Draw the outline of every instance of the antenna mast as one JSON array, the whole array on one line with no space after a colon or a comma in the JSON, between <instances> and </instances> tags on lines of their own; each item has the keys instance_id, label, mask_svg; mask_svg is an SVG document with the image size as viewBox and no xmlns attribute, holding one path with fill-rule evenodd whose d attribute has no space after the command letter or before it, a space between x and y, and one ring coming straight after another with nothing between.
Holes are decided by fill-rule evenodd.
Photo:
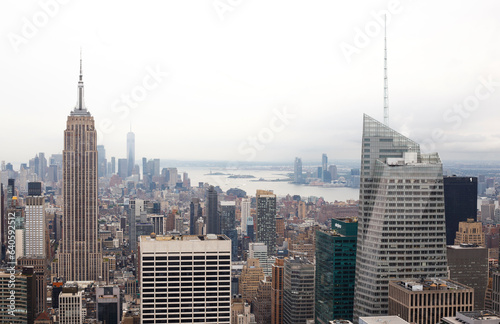
<instances>
[{"instance_id":1,"label":"antenna mast","mask_svg":"<svg viewBox=\"0 0 500 324\"><path fill-rule=\"evenodd\" d=\"M389 110L388 91L388 87L387 66L387 48L386 27L386 15L384 15L384 124L388 126L389 124Z\"/></svg>"}]
</instances>

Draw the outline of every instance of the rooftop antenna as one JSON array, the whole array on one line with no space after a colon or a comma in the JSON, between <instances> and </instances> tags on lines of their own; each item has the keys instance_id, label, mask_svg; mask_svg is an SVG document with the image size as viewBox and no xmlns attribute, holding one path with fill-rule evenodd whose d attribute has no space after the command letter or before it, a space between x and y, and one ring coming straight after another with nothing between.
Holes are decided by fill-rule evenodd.
<instances>
[{"instance_id":1,"label":"rooftop antenna","mask_svg":"<svg viewBox=\"0 0 500 324\"><path fill-rule=\"evenodd\" d=\"M386 27L386 15L384 15L384 124L388 126L389 126L389 110L388 91L388 87L387 66L387 48Z\"/></svg>"}]
</instances>

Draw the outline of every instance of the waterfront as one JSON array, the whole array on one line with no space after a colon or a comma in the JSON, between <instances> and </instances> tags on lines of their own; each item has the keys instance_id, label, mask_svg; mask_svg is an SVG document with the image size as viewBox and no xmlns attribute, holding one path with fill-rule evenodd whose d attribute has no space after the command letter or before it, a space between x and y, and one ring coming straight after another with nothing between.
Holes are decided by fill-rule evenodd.
<instances>
[{"instance_id":1,"label":"waterfront","mask_svg":"<svg viewBox=\"0 0 500 324\"><path fill-rule=\"evenodd\" d=\"M359 188L340 187L330 188L292 184L287 181L269 181L279 179L288 179L287 173L290 171L268 170L264 170L238 169L230 170L214 168L210 169L203 167L179 167L178 171L181 176L183 172L187 172L191 181L191 186L197 186L199 182L208 183L215 186L219 186L222 190L226 191L231 188L238 188L244 190L248 195L255 196L257 189L271 190L279 196L294 195L299 195L302 197L307 197L311 196L322 197L328 202L341 201L345 201L351 199L357 200L359 197ZM229 178L229 175L251 175L255 178ZM215 173L224 173L224 175L210 175L210 172ZM256 181L262 178L267 181Z\"/></svg>"}]
</instances>

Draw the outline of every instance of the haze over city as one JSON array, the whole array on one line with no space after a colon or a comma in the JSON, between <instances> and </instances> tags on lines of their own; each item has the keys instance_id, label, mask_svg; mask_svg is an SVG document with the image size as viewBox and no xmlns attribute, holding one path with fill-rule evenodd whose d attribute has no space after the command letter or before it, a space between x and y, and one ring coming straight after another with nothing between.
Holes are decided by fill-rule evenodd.
<instances>
[{"instance_id":1,"label":"haze over city","mask_svg":"<svg viewBox=\"0 0 500 324\"><path fill-rule=\"evenodd\" d=\"M360 2L242 1L169 2L155 1L139 4L129 1L94 2L60 2L48 9L38 2L5 2L0 5L3 57L1 63L2 112L1 127L4 133L14 135L0 142L1 157L16 164L25 162L37 152L61 153L65 117L74 108L80 51L82 46L86 104L95 119L100 144L105 145L108 156L125 156L125 137L130 128L136 133L136 157L190 160L275 161L292 162L296 155L307 161L317 160L324 151L333 159L359 159L363 111L379 120L383 120L383 15L387 13L387 31L390 126L421 143L423 151L438 151L443 160L495 159L499 157L500 138L496 122L499 117L499 41L498 1L446 1L364 1Z\"/></svg>"}]
</instances>

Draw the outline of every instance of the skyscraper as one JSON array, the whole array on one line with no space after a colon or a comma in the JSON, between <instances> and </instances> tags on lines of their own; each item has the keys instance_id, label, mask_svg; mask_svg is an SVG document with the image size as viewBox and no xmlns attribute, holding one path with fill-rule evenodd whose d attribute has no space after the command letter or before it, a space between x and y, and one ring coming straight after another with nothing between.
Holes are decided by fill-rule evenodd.
<instances>
[{"instance_id":1,"label":"skyscraper","mask_svg":"<svg viewBox=\"0 0 500 324\"><path fill-rule=\"evenodd\" d=\"M276 195L272 191L257 190L256 197L257 195L257 225L256 242L261 242L267 244L268 256L274 256L276 252Z\"/></svg>"},{"instance_id":2,"label":"skyscraper","mask_svg":"<svg viewBox=\"0 0 500 324\"><path fill-rule=\"evenodd\" d=\"M98 177L103 177L107 176L107 165L106 154L104 145L97 145L98 157Z\"/></svg>"},{"instance_id":3,"label":"skyscraper","mask_svg":"<svg viewBox=\"0 0 500 324\"><path fill-rule=\"evenodd\" d=\"M140 237L139 250L141 300L140 304L141 312L141 323L145 324L162 323L198 323L230 323L231 283L231 245L226 236L210 235L203 236L193 236L189 235L175 236L157 236L153 235ZM181 262L183 267L178 267Z\"/></svg>"},{"instance_id":4,"label":"skyscraper","mask_svg":"<svg viewBox=\"0 0 500 324\"><path fill-rule=\"evenodd\" d=\"M42 188L40 182L30 182L28 185L28 196L26 199L26 204L25 213L26 217L25 224L25 255L31 257L35 256L42 257L46 257L45 222L45 217L44 198L42 195Z\"/></svg>"},{"instance_id":5,"label":"skyscraper","mask_svg":"<svg viewBox=\"0 0 500 324\"><path fill-rule=\"evenodd\" d=\"M356 278L354 308L354 321L360 316L377 316L386 315L388 310L388 284L390 279L398 279L428 277L446 277L447 271L442 164L437 153L429 154L421 154L419 145L385 125L364 114L362 145L360 201L358 224L358 234L356 264Z\"/></svg>"},{"instance_id":6,"label":"skyscraper","mask_svg":"<svg viewBox=\"0 0 500 324\"><path fill-rule=\"evenodd\" d=\"M477 205L478 185L476 177L444 177L444 193L445 211L446 227L447 245L453 245L454 243L456 232L458 231L460 222L465 222L469 219L477 220Z\"/></svg>"},{"instance_id":7,"label":"skyscraper","mask_svg":"<svg viewBox=\"0 0 500 324\"><path fill-rule=\"evenodd\" d=\"M241 202L241 232L244 236L245 235L247 234L247 226L248 220L251 216L251 207L250 198L243 198Z\"/></svg>"},{"instance_id":8,"label":"skyscraper","mask_svg":"<svg viewBox=\"0 0 500 324\"><path fill-rule=\"evenodd\" d=\"M321 176L322 181L325 181L325 172L328 172L328 158L326 153L323 153L322 158L322 178Z\"/></svg>"},{"instance_id":9,"label":"skyscraper","mask_svg":"<svg viewBox=\"0 0 500 324\"><path fill-rule=\"evenodd\" d=\"M220 201L220 222L219 220L220 227L220 234L226 235L231 241L232 260L235 261L237 260L238 252L238 234L236 229L235 214L235 210L236 206L234 201Z\"/></svg>"},{"instance_id":10,"label":"skyscraper","mask_svg":"<svg viewBox=\"0 0 500 324\"><path fill-rule=\"evenodd\" d=\"M135 134L131 131L127 133L127 176L131 176L135 165Z\"/></svg>"},{"instance_id":11,"label":"skyscraper","mask_svg":"<svg viewBox=\"0 0 500 324\"><path fill-rule=\"evenodd\" d=\"M357 230L357 219L346 219L332 219L332 225L331 230L320 230L316 232L316 252L315 301L315 319L317 324L328 324L331 319L342 319L352 321L353 315L354 284L355 280L356 256Z\"/></svg>"},{"instance_id":12,"label":"skyscraper","mask_svg":"<svg viewBox=\"0 0 500 324\"><path fill-rule=\"evenodd\" d=\"M78 97L76 106L67 119L67 127L64 133L63 168L63 217L62 240L58 253L59 275L69 281L97 280L101 274L102 258L98 245L97 225L98 215L98 195L97 158L97 135L94 125L94 120L84 103L84 89L81 60L80 61L80 75L78 85Z\"/></svg>"},{"instance_id":13,"label":"skyscraper","mask_svg":"<svg viewBox=\"0 0 500 324\"><path fill-rule=\"evenodd\" d=\"M283 324L283 283L284 259L279 259L277 258L272 266L272 284L271 307L271 324Z\"/></svg>"},{"instance_id":14,"label":"skyscraper","mask_svg":"<svg viewBox=\"0 0 500 324\"><path fill-rule=\"evenodd\" d=\"M294 183L302 183L302 162L301 158L297 157L295 158L294 167Z\"/></svg>"},{"instance_id":15,"label":"skyscraper","mask_svg":"<svg viewBox=\"0 0 500 324\"><path fill-rule=\"evenodd\" d=\"M305 258L285 259L284 265L283 306L283 324L299 324L306 323L307 320L314 319L314 307L315 285L314 281L315 273L315 265Z\"/></svg>"},{"instance_id":16,"label":"skyscraper","mask_svg":"<svg viewBox=\"0 0 500 324\"><path fill-rule=\"evenodd\" d=\"M218 213L218 196L217 192L213 186L210 186L207 192L206 208L207 226L207 234L220 234L220 227Z\"/></svg>"},{"instance_id":17,"label":"skyscraper","mask_svg":"<svg viewBox=\"0 0 500 324\"><path fill-rule=\"evenodd\" d=\"M202 209L201 207L199 198L192 198L192 202L190 204L190 233L191 235L195 235L196 231L196 223L199 218L202 217Z\"/></svg>"}]
</instances>

